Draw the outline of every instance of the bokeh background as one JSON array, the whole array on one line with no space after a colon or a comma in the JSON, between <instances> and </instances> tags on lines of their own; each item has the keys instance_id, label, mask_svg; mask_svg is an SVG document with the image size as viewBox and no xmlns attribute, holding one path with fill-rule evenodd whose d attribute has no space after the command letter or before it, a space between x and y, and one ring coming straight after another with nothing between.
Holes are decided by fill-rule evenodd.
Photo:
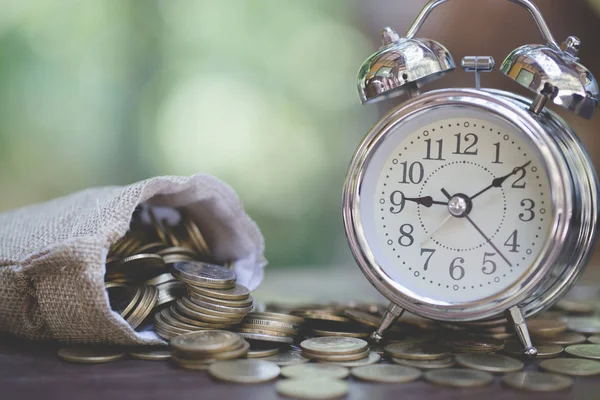
<instances>
[{"instance_id":1,"label":"bokeh background","mask_svg":"<svg viewBox=\"0 0 600 400\"><path fill-rule=\"evenodd\" d=\"M404 33L426 0L148 0L49 1L3 0L0 9L0 211L54 198L89 186L125 184L159 174L211 173L230 183L239 193L250 215L256 220L265 235L270 268L345 265L352 263L343 232L340 213L341 192L346 169L357 144L373 123L399 99L375 106L359 106L355 88L356 73L363 60L379 46L379 30L387 24ZM418 35L437 39L449 48L458 64L464 55L493 55L498 65L511 50L524 43L537 43L542 39L527 12L506 1L455 0L437 8ZM540 0L536 1L558 41L575 34L584 41L579 57L600 79L600 0ZM596 165L600 165L600 116L590 122L557 109L571 123L589 149ZM474 85L473 76L458 70L424 89ZM483 85L526 93L497 71L483 77Z\"/></svg>"}]
</instances>

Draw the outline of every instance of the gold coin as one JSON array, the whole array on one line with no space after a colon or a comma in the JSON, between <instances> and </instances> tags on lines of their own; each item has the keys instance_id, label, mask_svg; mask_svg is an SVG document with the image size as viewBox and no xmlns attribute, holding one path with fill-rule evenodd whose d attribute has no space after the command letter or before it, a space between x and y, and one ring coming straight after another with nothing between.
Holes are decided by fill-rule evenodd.
<instances>
[{"instance_id":1,"label":"gold coin","mask_svg":"<svg viewBox=\"0 0 600 400\"><path fill-rule=\"evenodd\" d=\"M400 358L416 360L432 360L444 358L449 356L449 349L442 345L435 343L393 343L385 346L385 352L396 358Z\"/></svg>"},{"instance_id":2,"label":"gold coin","mask_svg":"<svg viewBox=\"0 0 600 400\"><path fill-rule=\"evenodd\" d=\"M272 320L264 319L263 320L254 318L245 317L242 323L245 325L261 326L265 329L284 331L297 332L299 325Z\"/></svg>"},{"instance_id":3,"label":"gold coin","mask_svg":"<svg viewBox=\"0 0 600 400\"><path fill-rule=\"evenodd\" d=\"M422 369L439 369L452 367L455 363L453 358L450 355L441 359L435 360L415 360L403 359L392 357L392 361L397 364Z\"/></svg>"},{"instance_id":4,"label":"gold coin","mask_svg":"<svg viewBox=\"0 0 600 400\"><path fill-rule=\"evenodd\" d=\"M212 357L218 360L228 360L247 356L250 346L249 343L243 340L240 346L234 349L228 351L224 351L211 354Z\"/></svg>"},{"instance_id":5,"label":"gold coin","mask_svg":"<svg viewBox=\"0 0 600 400\"><path fill-rule=\"evenodd\" d=\"M238 335L246 339L267 342L272 342L285 343L289 344L293 343L294 339L293 337L285 336L279 336L264 334L255 333L237 332Z\"/></svg>"},{"instance_id":6,"label":"gold coin","mask_svg":"<svg viewBox=\"0 0 600 400\"><path fill-rule=\"evenodd\" d=\"M572 386L574 382L572 378L560 375L534 371L524 371L505 375L502 379L503 383L513 388L529 391L558 391L566 389Z\"/></svg>"},{"instance_id":7,"label":"gold coin","mask_svg":"<svg viewBox=\"0 0 600 400\"><path fill-rule=\"evenodd\" d=\"M186 291L185 286L182 282L177 281L173 281L155 286L158 290L158 298L155 307L176 301L179 298L185 295Z\"/></svg>"},{"instance_id":8,"label":"gold coin","mask_svg":"<svg viewBox=\"0 0 600 400\"><path fill-rule=\"evenodd\" d=\"M365 381L385 383L404 383L413 381L419 379L423 373L415 368L400 365L386 364L378 364L376 365L372 365L353 368L351 371L352 376L358 379Z\"/></svg>"},{"instance_id":9,"label":"gold coin","mask_svg":"<svg viewBox=\"0 0 600 400\"><path fill-rule=\"evenodd\" d=\"M271 320L276 321L293 324L294 325L301 325L305 322L303 318L291 315L278 313L268 312L252 312L247 314L246 318L251 319Z\"/></svg>"},{"instance_id":10,"label":"gold coin","mask_svg":"<svg viewBox=\"0 0 600 400\"><path fill-rule=\"evenodd\" d=\"M527 325L528 329L532 336L541 337L551 337L567 330L567 324L562 321L554 319L532 319L527 321Z\"/></svg>"},{"instance_id":11,"label":"gold coin","mask_svg":"<svg viewBox=\"0 0 600 400\"><path fill-rule=\"evenodd\" d=\"M313 329L312 331L314 335L319 337L326 336L337 336L344 337L363 338L367 338L371 335L370 334L369 332L343 332L327 330Z\"/></svg>"},{"instance_id":12,"label":"gold coin","mask_svg":"<svg viewBox=\"0 0 600 400\"><path fill-rule=\"evenodd\" d=\"M207 370L212 363L217 361L214 359L186 359L177 355L178 354L173 354L170 360L179 366L186 369L195 370Z\"/></svg>"},{"instance_id":13,"label":"gold coin","mask_svg":"<svg viewBox=\"0 0 600 400\"><path fill-rule=\"evenodd\" d=\"M212 298L225 300L236 301L248 299L250 292L246 287L239 284L235 284L234 288L226 289L216 289L196 286L190 287L190 291Z\"/></svg>"},{"instance_id":14,"label":"gold coin","mask_svg":"<svg viewBox=\"0 0 600 400\"><path fill-rule=\"evenodd\" d=\"M236 276L233 271L221 266L206 263L189 261L187 262L183 262L175 263L172 268L172 274L178 278L194 286L229 289L235 287Z\"/></svg>"},{"instance_id":15,"label":"gold coin","mask_svg":"<svg viewBox=\"0 0 600 400\"><path fill-rule=\"evenodd\" d=\"M281 351L279 347L275 347L253 348L251 347L246 356L248 358L262 358L272 356L277 354Z\"/></svg>"},{"instance_id":16,"label":"gold coin","mask_svg":"<svg viewBox=\"0 0 600 400\"><path fill-rule=\"evenodd\" d=\"M186 353L215 353L230 350L238 347L242 340L238 335L232 332L219 330L206 330L181 335L175 338L171 341L171 345L176 351Z\"/></svg>"},{"instance_id":17,"label":"gold coin","mask_svg":"<svg viewBox=\"0 0 600 400\"><path fill-rule=\"evenodd\" d=\"M129 354L132 358L143 360L167 360L171 358L171 351L167 349L150 349L148 350L130 351Z\"/></svg>"},{"instance_id":18,"label":"gold coin","mask_svg":"<svg viewBox=\"0 0 600 400\"><path fill-rule=\"evenodd\" d=\"M309 320L316 321L325 321L345 323L352 321L349 318L339 315L334 312L331 312L323 310L305 310L297 312L293 312L293 315Z\"/></svg>"},{"instance_id":19,"label":"gold coin","mask_svg":"<svg viewBox=\"0 0 600 400\"><path fill-rule=\"evenodd\" d=\"M278 377L280 373L280 367L274 363L260 359L239 359L241 360L224 361L220 361L212 364L209 368L210 375L217 379L230 382L243 383L258 383L270 381Z\"/></svg>"},{"instance_id":20,"label":"gold coin","mask_svg":"<svg viewBox=\"0 0 600 400\"><path fill-rule=\"evenodd\" d=\"M359 360L363 359L369 355L369 348L359 353L351 354L346 354L334 355L326 354L328 355L314 353L303 350L302 355L307 358L320 361L336 362L351 361Z\"/></svg>"},{"instance_id":21,"label":"gold coin","mask_svg":"<svg viewBox=\"0 0 600 400\"><path fill-rule=\"evenodd\" d=\"M302 356L302 354L298 351L288 350L280 351L278 354L264 358L266 360L274 363L280 366L294 365L304 363L311 361L309 359Z\"/></svg>"},{"instance_id":22,"label":"gold coin","mask_svg":"<svg viewBox=\"0 0 600 400\"><path fill-rule=\"evenodd\" d=\"M135 294L126 307L120 313L122 317L126 318L134 308L141 296L143 291L139 288L136 288L135 293Z\"/></svg>"},{"instance_id":23,"label":"gold coin","mask_svg":"<svg viewBox=\"0 0 600 400\"><path fill-rule=\"evenodd\" d=\"M252 305L244 307L234 307L216 304L204 301L197 298L191 297L190 301L203 309L207 312L215 311L218 315L225 314L242 314L243 316L254 309Z\"/></svg>"},{"instance_id":24,"label":"gold coin","mask_svg":"<svg viewBox=\"0 0 600 400\"><path fill-rule=\"evenodd\" d=\"M368 349L368 343L362 339L341 337L318 337L320 338L315 338L304 340L300 345L303 350L316 354L329 355L342 355L358 353Z\"/></svg>"},{"instance_id":25,"label":"gold coin","mask_svg":"<svg viewBox=\"0 0 600 400\"><path fill-rule=\"evenodd\" d=\"M327 379L345 379L350 374L350 370L348 368L334 365L322 364L303 363L284 367L281 370L281 375L287 378L306 379L320 378Z\"/></svg>"},{"instance_id":26,"label":"gold coin","mask_svg":"<svg viewBox=\"0 0 600 400\"><path fill-rule=\"evenodd\" d=\"M316 379L291 379L279 380L274 387L279 395L296 399L313 400L325 400L336 399L346 396L350 388L347 383L340 380L314 378Z\"/></svg>"},{"instance_id":27,"label":"gold coin","mask_svg":"<svg viewBox=\"0 0 600 400\"><path fill-rule=\"evenodd\" d=\"M558 356L562 353L564 349L562 346L553 344L536 344L535 346L538 351L536 358L540 359L543 358L553 358ZM521 343L515 341L511 341L506 344L504 351L512 355L517 356L524 356L524 350Z\"/></svg>"},{"instance_id":28,"label":"gold coin","mask_svg":"<svg viewBox=\"0 0 600 400\"><path fill-rule=\"evenodd\" d=\"M573 345L566 347L565 351L569 354L576 357L600 360L600 344L576 344L578 345Z\"/></svg>"},{"instance_id":29,"label":"gold coin","mask_svg":"<svg viewBox=\"0 0 600 400\"><path fill-rule=\"evenodd\" d=\"M230 321L220 322L211 322L201 321L195 318L195 314L193 310L189 310L179 302L169 308L169 313L173 318L190 325L192 325L204 328L215 329L220 329L229 328L233 325Z\"/></svg>"},{"instance_id":30,"label":"gold coin","mask_svg":"<svg viewBox=\"0 0 600 400\"><path fill-rule=\"evenodd\" d=\"M557 358L542 361L539 365L541 369L551 372L572 376L588 376L600 374L600 362L598 361L585 359L565 358Z\"/></svg>"},{"instance_id":31,"label":"gold coin","mask_svg":"<svg viewBox=\"0 0 600 400\"><path fill-rule=\"evenodd\" d=\"M298 333L298 329L280 328L282 327L275 326L241 323L238 329L243 332L265 331L269 332L275 332L274 335L280 333L284 336L296 336Z\"/></svg>"},{"instance_id":32,"label":"gold coin","mask_svg":"<svg viewBox=\"0 0 600 400\"><path fill-rule=\"evenodd\" d=\"M477 336L479 337L468 337L455 339L445 340L446 345L450 346L453 352L460 353L470 353L474 352L483 353L490 353L502 350L504 348L505 344L504 340L483 337Z\"/></svg>"},{"instance_id":33,"label":"gold coin","mask_svg":"<svg viewBox=\"0 0 600 400\"><path fill-rule=\"evenodd\" d=\"M144 288L145 292L142 296L142 298L138 304L131 313L126 319L132 328L137 328L150 314L156 303L158 299L158 289L155 288L157 287L145 285Z\"/></svg>"},{"instance_id":34,"label":"gold coin","mask_svg":"<svg viewBox=\"0 0 600 400\"><path fill-rule=\"evenodd\" d=\"M585 343L586 337L580 333L572 332L564 332L550 337L542 338L538 339L537 343L549 344L566 345Z\"/></svg>"},{"instance_id":35,"label":"gold coin","mask_svg":"<svg viewBox=\"0 0 600 400\"><path fill-rule=\"evenodd\" d=\"M234 307L238 308L251 307L253 304L253 297L249 296L241 300L226 300L214 298L197 293L193 292L190 292L190 298L194 301L202 301L206 303L223 306Z\"/></svg>"},{"instance_id":36,"label":"gold coin","mask_svg":"<svg viewBox=\"0 0 600 400\"><path fill-rule=\"evenodd\" d=\"M587 338L587 341L594 344L600 344L600 335L592 335Z\"/></svg>"},{"instance_id":37,"label":"gold coin","mask_svg":"<svg viewBox=\"0 0 600 400\"><path fill-rule=\"evenodd\" d=\"M381 322L381 318L369 313L362 311L354 309L344 309L344 315L353 320L360 323L371 327L378 328Z\"/></svg>"},{"instance_id":38,"label":"gold coin","mask_svg":"<svg viewBox=\"0 0 600 400\"><path fill-rule=\"evenodd\" d=\"M176 281L176 279L171 273L167 272L162 274L161 274L144 282L144 284L148 285L157 286L165 283L170 282Z\"/></svg>"},{"instance_id":39,"label":"gold coin","mask_svg":"<svg viewBox=\"0 0 600 400\"><path fill-rule=\"evenodd\" d=\"M563 298L555 304L556 308L569 313L575 313L584 314L593 313L596 308L595 303L590 301L580 301L567 299Z\"/></svg>"},{"instance_id":40,"label":"gold coin","mask_svg":"<svg viewBox=\"0 0 600 400\"><path fill-rule=\"evenodd\" d=\"M116 267L116 271L121 271L128 276L134 276L140 280L144 281L162 273L166 272L166 266L161 256L154 254L135 254L121 260L120 265Z\"/></svg>"},{"instance_id":41,"label":"gold coin","mask_svg":"<svg viewBox=\"0 0 600 400\"><path fill-rule=\"evenodd\" d=\"M115 349L95 347L91 347L74 346L72 347L65 347L58 350L57 354L63 360L75 363L89 363L87 364L103 363L115 361L122 359L126 354Z\"/></svg>"},{"instance_id":42,"label":"gold coin","mask_svg":"<svg viewBox=\"0 0 600 400\"><path fill-rule=\"evenodd\" d=\"M569 316L567 319L567 325L569 330L581 333L594 334L600 333L600 318L596 317L573 317Z\"/></svg>"},{"instance_id":43,"label":"gold coin","mask_svg":"<svg viewBox=\"0 0 600 400\"><path fill-rule=\"evenodd\" d=\"M263 329L257 329L250 327L248 327L244 325L244 326L237 328L237 332L242 333L248 333L266 335L272 336L289 337L293 336L294 335L273 330Z\"/></svg>"},{"instance_id":44,"label":"gold coin","mask_svg":"<svg viewBox=\"0 0 600 400\"><path fill-rule=\"evenodd\" d=\"M493 375L487 372L478 370L464 369L449 368L447 369L436 369L425 372L424 377L426 380L435 384L446 386L461 387L476 387L490 385L494 379Z\"/></svg>"},{"instance_id":45,"label":"gold coin","mask_svg":"<svg viewBox=\"0 0 600 400\"><path fill-rule=\"evenodd\" d=\"M455 357L456 363L461 366L493 373L498 373L513 372L521 370L524 366L524 363L520 361L507 356L494 354L460 354Z\"/></svg>"},{"instance_id":46,"label":"gold coin","mask_svg":"<svg viewBox=\"0 0 600 400\"><path fill-rule=\"evenodd\" d=\"M367 357L362 358L357 360L345 361L327 361L319 360L320 363L323 363L351 368L370 365L375 364L381 360L381 355L374 351L370 351Z\"/></svg>"},{"instance_id":47,"label":"gold coin","mask_svg":"<svg viewBox=\"0 0 600 400\"><path fill-rule=\"evenodd\" d=\"M216 316L217 312L206 312L207 310L191 303L188 298L182 298L176 302L180 307L178 308L183 314L195 319L207 322L226 324L236 324L240 322L243 317L243 315L220 313L222 314Z\"/></svg>"}]
</instances>

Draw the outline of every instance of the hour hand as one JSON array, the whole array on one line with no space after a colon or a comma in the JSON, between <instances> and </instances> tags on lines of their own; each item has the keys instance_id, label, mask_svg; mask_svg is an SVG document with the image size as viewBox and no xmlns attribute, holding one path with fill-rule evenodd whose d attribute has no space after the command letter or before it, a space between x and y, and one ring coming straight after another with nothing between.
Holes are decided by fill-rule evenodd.
<instances>
[{"instance_id":1,"label":"hour hand","mask_svg":"<svg viewBox=\"0 0 600 400\"><path fill-rule=\"evenodd\" d=\"M418 204L428 208L435 204L438 205L443 205L447 206L448 202L437 201L433 200L431 196L424 196L426 197L410 198L406 197L405 200L408 201L414 202Z\"/></svg>"}]
</instances>

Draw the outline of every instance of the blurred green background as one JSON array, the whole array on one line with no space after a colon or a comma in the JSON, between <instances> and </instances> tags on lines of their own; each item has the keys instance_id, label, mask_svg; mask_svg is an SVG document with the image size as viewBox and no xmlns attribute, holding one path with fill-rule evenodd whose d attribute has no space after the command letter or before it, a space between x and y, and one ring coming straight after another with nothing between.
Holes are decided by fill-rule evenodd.
<instances>
[{"instance_id":1,"label":"blurred green background","mask_svg":"<svg viewBox=\"0 0 600 400\"><path fill-rule=\"evenodd\" d=\"M378 30L389 24L403 32L426 1L374 0L231 0L89 1L67 0L43 1L2 0L0 14L0 211L49 199L91 186L126 184L155 175L211 173L231 184L239 193L249 214L257 221L265 236L270 267L341 264L350 260L340 218L341 192L347 165L361 137L379 117L378 112L393 105L360 107L354 87L357 69L379 44ZM503 22L476 22L475 29L464 22L464 13L476 12L469 1L456 1L460 8L444 4L422 32L443 42L455 53L455 59L474 52L494 55L499 63L507 51L523 43L540 41L527 14L519 15L527 29L503 38L497 34ZM598 18L585 1L546 0L537 2L561 41L565 32L583 36L582 60L595 74L600 76ZM518 9L504 0L488 1L483 9L490 19L512 18ZM599 124L575 121L587 146L593 151L597 144L591 133ZM472 85L472 77L460 72L432 87ZM490 85L517 91L498 73Z\"/></svg>"}]
</instances>

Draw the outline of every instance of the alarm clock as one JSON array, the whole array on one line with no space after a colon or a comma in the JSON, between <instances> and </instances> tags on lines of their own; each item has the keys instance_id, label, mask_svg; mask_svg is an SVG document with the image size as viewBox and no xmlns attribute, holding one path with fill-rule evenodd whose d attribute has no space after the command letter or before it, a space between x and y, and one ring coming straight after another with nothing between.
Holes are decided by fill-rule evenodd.
<instances>
[{"instance_id":1,"label":"alarm clock","mask_svg":"<svg viewBox=\"0 0 600 400\"><path fill-rule=\"evenodd\" d=\"M552 103L588 119L592 117L600 99L597 80L577 59L580 41L571 36L559 47L537 7L530 0L508 0L528 10L538 26L546 44L523 46L510 53L499 68L504 74L535 93L532 100L501 90L481 89L480 73L494 70L493 57L464 57L461 67L475 73L475 88L447 88L421 93L422 87L456 69L451 53L438 41L414 37L431 11L446 0L429 1L403 38L390 28L383 29L383 46L363 63L358 75L358 91L363 104L403 95L408 98L375 124L355 152L344 187L342 208L345 230L351 251L365 276L390 302L378 329L370 336L377 341L405 310L428 319L454 323L491 324L501 321L512 323L526 355L536 356L525 321L553 304L573 285L589 261L596 240L598 215L598 179L586 150L566 122L546 106Z\"/></svg>"}]
</instances>

